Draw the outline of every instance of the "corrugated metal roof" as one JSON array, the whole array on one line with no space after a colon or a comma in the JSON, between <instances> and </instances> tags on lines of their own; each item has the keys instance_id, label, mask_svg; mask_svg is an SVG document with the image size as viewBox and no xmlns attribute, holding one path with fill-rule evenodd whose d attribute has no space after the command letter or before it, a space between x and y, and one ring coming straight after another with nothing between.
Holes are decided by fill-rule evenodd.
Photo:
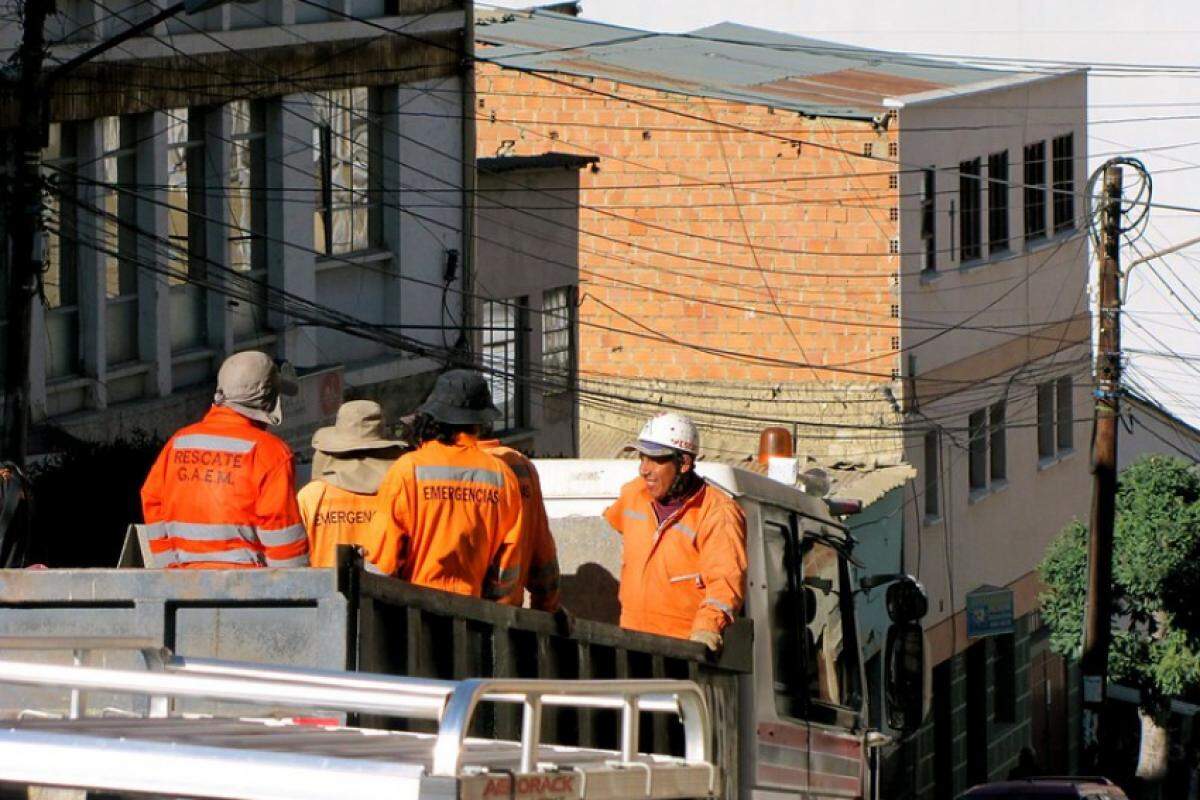
<instances>
[{"instance_id":1,"label":"corrugated metal roof","mask_svg":"<svg viewBox=\"0 0 1200 800\"><path fill-rule=\"evenodd\" d=\"M962 66L890 52L854 47L729 23L723 23L683 34L654 33L608 25L535 9L477 19L476 40L491 46L481 49L479 55L502 66L607 79L660 90L786 109L809 115L856 119L875 119L887 110L883 99L941 89L970 90L971 85L995 81L1012 73Z\"/></svg>"}]
</instances>

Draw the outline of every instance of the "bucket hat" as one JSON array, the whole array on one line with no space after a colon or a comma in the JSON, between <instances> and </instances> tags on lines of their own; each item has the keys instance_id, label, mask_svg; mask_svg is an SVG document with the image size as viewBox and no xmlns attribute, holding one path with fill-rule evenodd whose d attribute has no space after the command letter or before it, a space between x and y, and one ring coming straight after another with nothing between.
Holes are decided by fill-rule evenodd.
<instances>
[{"instance_id":1,"label":"bucket hat","mask_svg":"<svg viewBox=\"0 0 1200 800\"><path fill-rule=\"evenodd\" d=\"M245 351L229 356L222 364L218 373L217 387L213 401L215 405L228 407L249 418L272 425L279 425L282 421L282 396L295 396L299 389L294 370L286 362L282 370L267 354L259 351Z\"/></svg>"},{"instance_id":2,"label":"bucket hat","mask_svg":"<svg viewBox=\"0 0 1200 800\"><path fill-rule=\"evenodd\" d=\"M317 429L312 438L312 445L315 450L334 455L357 451L374 450L407 446L404 441L386 438L382 408L377 402L365 400L354 400L342 404L337 413L334 425Z\"/></svg>"},{"instance_id":3,"label":"bucket hat","mask_svg":"<svg viewBox=\"0 0 1200 800\"><path fill-rule=\"evenodd\" d=\"M476 370L456 369L445 372L438 377L430 394L418 410L443 423L458 425L485 424L493 421L502 415L493 403L489 387L484 377Z\"/></svg>"}]
</instances>

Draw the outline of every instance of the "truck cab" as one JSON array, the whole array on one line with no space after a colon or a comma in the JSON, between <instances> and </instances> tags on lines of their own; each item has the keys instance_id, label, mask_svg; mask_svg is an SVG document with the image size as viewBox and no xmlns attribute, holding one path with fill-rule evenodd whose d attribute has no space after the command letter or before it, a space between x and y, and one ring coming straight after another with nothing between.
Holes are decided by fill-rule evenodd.
<instances>
[{"instance_id":1,"label":"truck cab","mask_svg":"<svg viewBox=\"0 0 1200 800\"><path fill-rule=\"evenodd\" d=\"M700 461L696 470L705 480L733 496L746 514L748 567L744 616L753 623L753 670L740 679L738 713L739 770L742 797L792 797L817 798L872 797L871 749L887 739L868 731L867 692L854 604L859 585L853 578L853 539L821 498L745 469ZM616 499L623 485L637 476L636 460L544 460L536 462L563 575L563 603L581 616L614 623L620 611L616 596L621 562L621 537L603 520L602 511ZM889 634L889 661L897 665L887 693L899 702L888 715L904 727L912 726L911 706L924 704L924 698L911 696L926 685L925 676L910 674L915 661L924 674L923 653L914 645L913 620L907 620L906 636ZM902 575L899 586L920 587ZM902 705L910 707L906 722Z\"/></svg>"}]
</instances>

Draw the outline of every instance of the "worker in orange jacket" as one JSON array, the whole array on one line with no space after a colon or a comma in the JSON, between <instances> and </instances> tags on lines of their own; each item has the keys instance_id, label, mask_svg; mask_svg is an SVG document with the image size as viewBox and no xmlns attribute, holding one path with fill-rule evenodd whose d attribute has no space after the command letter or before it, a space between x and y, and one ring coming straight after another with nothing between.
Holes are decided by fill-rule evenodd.
<instances>
[{"instance_id":1,"label":"worker in orange jacket","mask_svg":"<svg viewBox=\"0 0 1200 800\"><path fill-rule=\"evenodd\" d=\"M298 494L299 509L308 535L311 562L313 567L332 567L336 565L336 552L338 544L355 545L363 548L366 570L390 575L395 572L398 541L377 537L371 523L378 512L376 494L385 475L407 446L405 442L386 438L382 408L378 403L366 400L353 400L345 403L338 409L335 425L318 429L312 437L313 448L312 479Z\"/></svg>"},{"instance_id":2,"label":"worker in orange jacket","mask_svg":"<svg viewBox=\"0 0 1200 800\"><path fill-rule=\"evenodd\" d=\"M296 381L284 375L265 353L250 351L231 355L220 367L213 405L202 421L179 430L166 444L145 480L141 495L153 567L187 568L204 567L308 566L308 543L295 498L293 457L288 445L265 429L282 421L282 395L296 394Z\"/></svg>"},{"instance_id":3,"label":"worker in orange jacket","mask_svg":"<svg viewBox=\"0 0 1200 800\"><path fill-rule=\"evenodd\" d=\"M498 600L509 596L518 585L523 524L521 493L517 478L504 461L478 448L479 430L499 415L482 374L469 370L454 370L441 374L412 424L418 449L404 454L389 470L378 491L379 513L372 524L374 537L398 542L396 575L412 583L455 593Z\"/></svg>"},{"instance_id":4,"label":"worker in orange jacket","mask_svg":"<svg viewBox=\"0 0 1200 800\"><path fill-rule=\"evenodd\" d=\"M677 414L662 414L648 421L631 447L640 454L639 477L624 486L616 502L604 512L605 519L623 536L623 554L619 593L622 627L701 642L714 652L721 650L724 630L740 611L744 599L746 565L744 515L739 505L724 491L700 478L694 470L699 448L699 433L692 420Z\"/></svg>"},{"instance_id":5,"label":"worker in orange jacket","mask_svg":"<svg viewBox=\"0 0 1200 800\"><path fill-rule=\"evenodd\" d=\"M514 591L500 601L505 604L523 606L525 590L529 591L531 608L553 613L560 609L560 573L555 542L550 530L537 470L532 461L518 450L502 445L498 439L479 440L479 448L505 461L519 481L523 505L524 530L521 539L522 551L518 557L521 573Z\"/></svg>"}]
</instances>

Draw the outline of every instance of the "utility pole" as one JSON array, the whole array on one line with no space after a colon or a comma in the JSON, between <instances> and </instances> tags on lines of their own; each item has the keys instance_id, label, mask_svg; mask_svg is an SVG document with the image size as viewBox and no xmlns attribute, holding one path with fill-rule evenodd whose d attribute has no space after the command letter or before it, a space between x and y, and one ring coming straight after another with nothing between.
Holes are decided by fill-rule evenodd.
<instances>
[{"instance_id":1,"label":"utility pole","mask_svg":"<svg viewBox=\"0 0 1200 800\"><path fill-rule=\"evenodd\" d=\"M1093 489L1088 550L1088 583L1081 665L1083 680L1083 752L1085 770L1093 774L1103 774L1106 766L1101 745L1102 715L1105 699L1111 631L1112 558L1117 480L1118 418L1121 368L1120 321L1121 310L1119 248L1121 229L1122 171L1121 166L1109 165L1105 168L1099 256L1099 326L1097 342L1093 453Z\"/></svg>"},{"instance_id":2,"label":"utility pole","mask_svg":"<svg viewBox=\"0 0 1200 800\"><path fill-rule=\"evenodd\" d=\"M23 468L27 451L30 398L29 369L32 334L32 299L39 293L41 266L36 260L36 244L41 228L41 189L40 160L48 129L48 105L43 98L43 65L45 53L45 20L53 10L52 0L25 0L23 7L23 35L17 59L17 91L18 125L12 138L11 165L9 173L12 177L7 199L6 224L9 244L7 302L8 321L6 334L7 360L4 375L4 399L2 457Z\"/></svg>"}]
</instances>

